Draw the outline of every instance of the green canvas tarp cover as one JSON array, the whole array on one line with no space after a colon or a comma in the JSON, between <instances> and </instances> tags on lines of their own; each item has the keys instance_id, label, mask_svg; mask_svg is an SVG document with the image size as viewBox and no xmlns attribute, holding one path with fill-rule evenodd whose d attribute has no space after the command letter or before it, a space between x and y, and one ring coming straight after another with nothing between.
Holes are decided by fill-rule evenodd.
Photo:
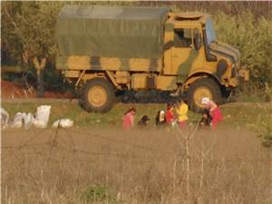
<instances>
[{"instance_id":1,"label":"green canvas tarp cover","mask_svg":"<svg viewBox=\"0 0 272 204\"><path fill-rule=\"evenodd\" d=\"M125 7L103 6L65 6L58 15L57 28L57 38L60 55L85 55L101 57L135 58L157 58L161 57L163 50L163 41L164 23L167 17L168 8L162 7Z\"/></svg>"}]
</instances>

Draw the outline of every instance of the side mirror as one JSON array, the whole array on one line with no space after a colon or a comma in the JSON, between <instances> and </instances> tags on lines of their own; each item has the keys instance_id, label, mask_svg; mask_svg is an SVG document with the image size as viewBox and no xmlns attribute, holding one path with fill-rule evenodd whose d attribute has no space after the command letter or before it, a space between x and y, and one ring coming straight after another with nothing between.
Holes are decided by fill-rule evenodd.
<instances>
[{"instance_id":1,"label":"side mirror","mask_svg":"<svg viewBox=\"0 0 272 204\"><path fill-rule=\"evenodd\" d=\"M201 46L201 37L200 33L196 33L194 37L194 46L196 50L199 50Z\"/></svg>"}]
</instances>

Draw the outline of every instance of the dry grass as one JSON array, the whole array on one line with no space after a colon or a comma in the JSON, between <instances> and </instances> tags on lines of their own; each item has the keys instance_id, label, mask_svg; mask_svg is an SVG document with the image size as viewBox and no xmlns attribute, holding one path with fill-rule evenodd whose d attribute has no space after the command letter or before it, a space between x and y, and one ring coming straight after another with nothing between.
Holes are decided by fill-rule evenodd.
<instances>
[{"instance_id":1,"label":"dry grass","mask_svg":"<svg viewBox=\"0 0 272 204\"><path fill-rule=\"evenodd\" d=\"M64 204L69 203L129 203L145 204L149 203L176 204L186 203L191 204L210 204L214 203L227 204L272 204L272 176L271 149L263 148L253 132L245 130L234 130L221 127L214 132L207 130L198 130L187 142L188 154L186 155L186 144L185 137L181 136L176 130L157 130L153 129L145 130L123 131L119 129L93 129L89 128L55 129L38 130L36 129L15 131L11 130L2 131L2 203L16 204L21 203L29 204L44 203Z\"/></svg>"}]
</instances>

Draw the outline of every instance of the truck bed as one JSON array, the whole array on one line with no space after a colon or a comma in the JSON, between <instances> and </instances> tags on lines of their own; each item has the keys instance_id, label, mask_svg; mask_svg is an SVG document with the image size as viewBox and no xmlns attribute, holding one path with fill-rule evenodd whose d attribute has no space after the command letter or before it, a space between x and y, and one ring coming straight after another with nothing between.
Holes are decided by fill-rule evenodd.
<instances>
[{"instance_id":1,"label":"truck bed","mask_svg":"<svg viewBox=\"0 0 272 204\"><path fill-rule=\"evenodd\" d=\"M130 59L134 58L139 59L160 59L162 55L163 51L164 24L167 18L168 8L162 7L135 7L101 6L80 6L75 5L71 6L65 6L59 14L57 22L56 34L60 57L63 59L72 55L79 56L96 56L90 58L96 61L95 57L102 58L109 58Z\"/></svg>"}]
</instances>

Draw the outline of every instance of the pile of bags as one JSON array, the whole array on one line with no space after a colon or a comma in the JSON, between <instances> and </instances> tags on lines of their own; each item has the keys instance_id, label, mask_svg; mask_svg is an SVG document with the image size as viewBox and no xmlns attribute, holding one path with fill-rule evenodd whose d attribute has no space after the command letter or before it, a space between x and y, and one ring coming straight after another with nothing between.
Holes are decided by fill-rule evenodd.
<instances>
[{"instance_id":1,"label":"pile of bags","mask_svg":"<svg viewBox=\"0 0 272 204\"><path fill-rule=\"evenodd\" d=\"M9 119L9 115L7 111L1 107L1 126L2 128L6 128L8 125Z\"/></svg>"},{"instance_id":2,"label":"pile of bags","mask_svg":"<svg viewBox=\"0 0 272 204\"><path fill-rule=\"evenodd\" d=\"M32 126L36 127L37 128L46 128L48 123L51 109L51 106L47 105L42 105L37 107L37 110L35 114L29 113L19 112L15 114L13 121L9 123L9 115L7 111L1 107L1 127L4 129L8 127L14 128L18 128L25 127L23 128L28 129ZM58 127L63 128L72 127L73 125L73 121L69 119L61 119L56 121L55 121L52 126L53 127L57 128Z\"/></svg>"}]
</instances>

